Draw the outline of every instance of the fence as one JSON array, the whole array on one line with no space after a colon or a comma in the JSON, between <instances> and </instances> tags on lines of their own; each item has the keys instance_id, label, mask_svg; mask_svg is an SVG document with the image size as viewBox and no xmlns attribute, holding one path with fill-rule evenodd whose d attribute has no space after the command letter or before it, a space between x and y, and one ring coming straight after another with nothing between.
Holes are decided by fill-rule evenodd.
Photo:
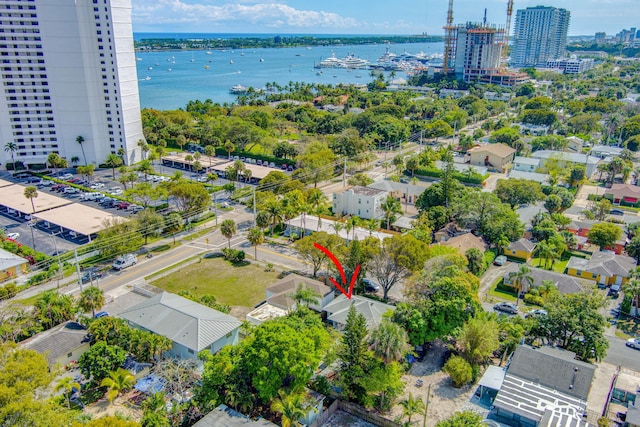
<instances>
[{"instance_id":1,"label":"fence","mask_svg":"<svg viewBox=\"0 0 640 427\"><path fill-rule=\"evenodd\" d=\"M372 412L361 406L356 404L339 400L335 400L314 422L310 427L318 427L323 425L336 411L341 410L379 427L400 427L402 425L383 417L374 412Z\"/></svg>"}]
</instances>

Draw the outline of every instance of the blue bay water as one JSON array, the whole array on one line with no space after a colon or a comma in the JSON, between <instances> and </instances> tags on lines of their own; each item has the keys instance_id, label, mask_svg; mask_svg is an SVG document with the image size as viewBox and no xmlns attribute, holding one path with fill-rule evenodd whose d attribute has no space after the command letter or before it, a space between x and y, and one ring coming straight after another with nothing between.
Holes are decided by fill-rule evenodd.
<instances>
[{"instance_id":1,"label":"blue bay water","mask_svg":"<svg viewBox=\"0 0 640 427\"><path fill-rule=\"evenodd\" d=\"M290 82L299 82L329 84L350 83L360 83L365 84L371 81L369 70L323 69L320 75L314 65L335 53L338 58L352 54L375 63L387 48L398 55L406 51L413 54L423 52L427 54L442 53L443 43L433 43L387 44L348 46L309 47L219 50L212 50L210 54L203 50L185 51L137 52L137 70L141 107L162 110L184 108L190 100L204 100L209 99L219 104L235 102L236 96L228 92L234 84L257 89L264 87L266 83L276 83L283 86ZM397 71L395 76L406 78L405 73Z\"/></svg>"}]
</instances>

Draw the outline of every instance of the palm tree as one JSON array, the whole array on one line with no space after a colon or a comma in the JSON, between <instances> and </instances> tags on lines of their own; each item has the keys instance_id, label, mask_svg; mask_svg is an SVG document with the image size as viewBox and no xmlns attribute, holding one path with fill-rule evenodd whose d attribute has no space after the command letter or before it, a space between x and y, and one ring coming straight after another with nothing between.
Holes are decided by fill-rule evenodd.
<instances>
[{"instance_id":1,"label":"palm tree","mask_svg":"<svg viewBox=\"0 0 640 427\"><path fill-rule=\"evenodd\" d=\"M270 198L264 205L264 210L269 216L271 224L270 235L273 236L275 225L281 222L284 213L282 204L280 200L276 198Z\"/></svg>"},{"instance_id":2,"label":"palm tree","mask_svg":"<svg viewBox=\"0 0 640 427\"><path fill-rule=\"evenodd\" d=\"M369 235L372 236L373 231L377 230L379 226L379 220L372 218L373 219L365 220L365 223L364 221L365 226L369 232Z\"/></svg>"},{"instance_id":3,"label":"palm tree","mask_svg":"<svg viewBox=\"0 0 640 427\"><path fill-rule=\"evenodd\" d=\"M303 283L298 284L295 294L287 295L292 298L296 303L296 308L299 309L303 306L307 306L311 304L317 305L319 302L318 298L322 297L318 292L313 289L306 287Z\"/></svg>"},{"instance_id":4,"label":"palm tree","mask_svg":"<svg viewBox=\"0 0 640 427\"><path fill-rule=\"evenodd\" d=\"M271 405L271 409L272 411L281 413L281 427L296 427L302 425L297 421L306 415L306 406L304 398L301 394L294 394L287 396L281 390L279 393L279 397L274 400Z\"/></svg>"},{"instance_id":5,"label":"palm tree","mask_svg":"<svg viewBox=\"0 0 640 427\"><path fill-rule=\"evenodd\" d=\"M538 244L535 252L538 257L545 260L545 264L544 268L548 269L550 268L549 264L553 265L553 261L557 255L555 247L545 241L543 241Z\"/></svg>"},{"instance_id":6,"label":"palm tree","mask_svg":"<svg viewBox=\"0 0 640 427\"><path fill-rule=\"evenodd\" d=\"M141 139L137 141L137 146L141 148L142 157L142 161L146 159L146 156L150 149L148 144L142 139Z\"/></svg>"},{"instance_id":7,"label":"palm tree","mask_svg":"<svg viewBox=\"0 0 640 427\"><path fill-rule=\"evenodd\" d=\"M78 156L72 156L71 159L71 163L72 163L74 167L76 167L79 161L80 160Z\"/></svg>"},{"instance_id":8,"label":"palm tree","mask_svg":"<svg viewBox=\"0 0 640 427\"><path fill-rule=\"evenodd\" d=\"M204 147L205 156L206 154L209 158L209 165L210 169L212 166L212 161L214 156L215 158L215 147L212 145L208 145Z\"/></svg>"},{"instance_id":9,"label":"palm tree","mask_svg":"<svg viewBox=\"0 0 640 427\"><path fill-rule=\"evenodd\" d=\"M95 316L96 309L102 308L105 302L103 291L96 286L91 286L82 290L80 297L78 301L78 305L84 312L91 311L94 318Z\"/></svg>"},{"instance_id":10,"label":"palm tree","mask_svg":"<svg viewBox=\"0 0 640 427\"><path fill-rule=\"evenodd\" d=\"M228 154L228 158L231 159L231 151L232 153L235 149L235 145L232 142L228 141L226 141L224 145L225 152L226 150Z\"/></svg>"},{"instance_id":11,"label":"palm tree","mask_svg":"<svg viewBox=\"0 0 640 427\"><path fill-rule=\"evenodd\" d=\"M520 295L524 290L524 281L528 282L530 287L533 283L533 278L530 274L532 269L525 265L521 265L517 272L510 273L510 278L512 278L513 283L516 290L516 306L519 304Z\"/></svg>"},{"instance_id":12,"label":"palm tree","mask_svg":"<svg viewBox=\"0 0 640 427\"><path fill-rule=\"evenodd\" d=\"M408 398L403 400L399 401L399 405L403 408L403 416L408 417L408 425L411 425L411 419L413 415L421 413L425 410L425 405L421 398L414 398L410 391Z\"/></svg>"},{"instance_id":13,"label":"palm tree","mask_svg":"<svg viewBox=\"0 0 640 427\"><path fill-rule=\"evenodd\" d=\"M123 165L123 161L121 157L114 153L110 153L106 159L104 164L112 169L112 175L114 181L115 179L115 169L118 168Z\"/></svg>"},{"instance_id":14,"label":"palm tree","mask_svg":"<svg viewBox=\"0 0 640 427\"><path fill-rule=\"evenodd\" d=\"M340 222L336 221L334 221L332 225L333 230L334 229L336 236L339 236L340 231L344 229L345 227L345 225Z\"/></svg>"},{"instance_id":15,"label":"palm tree","mask_svg":"<svg viewBox=\"0 0 640 427\"><path fill-rule=\"evenodd\" d=\"M254 253L255 253L254 257L257 261L257 246L264 242L264 233L259 227L254 227L249 230L247 235L247 239L254 247Z\"/></svg>"},{"instance_id":16,"label":"palm tree","mask_svg":"<svg viewBox=\"0 0 640 427\"><path fill-rule=\"evenodd\" d=\"M11 157L12 161L12 166L14 171L16 170L15 166L14 153L17 152L18 148L17 144L14 142L7 142L4 147L4 151L6 152L10 152Z\"/></svg>"},{"instance_id":17,"label":"palm tree","mask_svg":"<svg viewBox=\"0 0 640 427\"><path fill-rule=\"evenodd\" d=\"M57 392L62 391L64 396L67 403L67 407L70 408L70 400L71 396L75 390L80 390L81 388L80 384L74 381L72 377L67 376L60 379L56 384L54 389L56 393Z\"/></svg>"},{"instance_id":18,"label":"palm tree","mask_svg":"<svg viewBox=\"0 0 640 427\"><path fill-rule=\"evenodd\" d=\"M33 199L38 197L38 192L36 186L29 186L24 189L24 197L30 200L32 206L32 210L31 221L35 221L34 214L35 216L35 205ZM30 226L32 239L32 244L34 252L36 251L36 247L34 235L33 226L31 228Z\"/></svg>"},{"instance_id":19,"label":"palm tree","mask_svg":"<svg viewBox=\"0 0 640 427\"><path fill-rule=\"evenodd\" d=\"M396 322L384 321L372 331L370 337L370 347L376 356L380 357L386 364L402 359L410 349L406 332Z\"/></svg>"},{"instance_id":20,"label":"palm tree","mask_svg":"<svg viewBox=\"0 0 640 427\"><path fill-rule=\"evenodd\" d=\"M101 387L108 387L107 397L110 403L122 392L133 387L136 382L135 376L125 369L120 368L116 371L110 372L108 377L103 379L100 384Z\"/></svg>"},{"instance_id":21,"label":"palm tree","mask_svg":"<svg viewBox=\"0 0 640 427\"><path fill-rule=\"evenodd\" d=\"M347 223L351 225L352 235L352 240L356 239L355 238L355 234L357 226L361 223L361 218L356 215L353 215L347 219Z\"/></svg>"},{"instance_id":22,"label":"palm tree","mask_svg":"<svg viewBox=\"0 0 640 427\"><path fill-rule=\"evenodd\" d=\"M237 231L236 224L232 219L227 219L223 221L222 221L220 230L224 237L228 239L228 246L230 249L230 239L235 235Z\"/></svg>"},{"instance_id":23,"label":"palm tree","mask_svg":"<svg viewBox=\"0 0 640 427\"><path fill-rule=\"evenodd\" d=\"M506 247L510 246L511 242L505 235L501 234L496 242L496 245L498 250L498 254L503 254Z\"/></svg>"},{"instance_id":24,"label":"palm tree","mask_svg":"<svg viewBox=\"0 0 640 427\"><path fill-rule=\"evenodd\" d=\"M624 284L622 287L623 292L627 295L631 296L634 303L635 311L635 317L640 316L640 280L636 279L632 279Z\"/></svg>"},{"instance_id":25,"label":"palm tree","mask_svg":"<svg viewBox=\"0 0 640 427\"><path fill-rule=\"evenodd\" d=\"M381 205L381 208L384 213L384 215L386 222L386 228L390 230L390 225L391 219L397 214L402 214L402 209L399 201L392 197L388 196Z\"/></svg>"},{"instance_id":26,"label":"palm tree","mask_svg":"<svg viewBox=\"0 0 640 427\"><path fill-rule=\"evenodd\" d=\"M84 137L80 136L77 136L76 138L76 142L81 145L80 146L82 151L84 162L85 166L87 163L86 157L84 149L83 144L85 141Z\"/></svg>"}]
</instances>

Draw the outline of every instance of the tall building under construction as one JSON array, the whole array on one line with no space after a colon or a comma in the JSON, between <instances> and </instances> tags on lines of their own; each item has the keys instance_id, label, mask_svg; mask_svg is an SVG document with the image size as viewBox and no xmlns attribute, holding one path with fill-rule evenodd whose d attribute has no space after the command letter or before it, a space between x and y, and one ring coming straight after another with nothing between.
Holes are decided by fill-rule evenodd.
<instances>
[{"instance_id":1,"label":"tall building under construction","mask_svg":"<svg viewBox=\"0 0 640 427\"><path fill-rule=\"evenodd\" d=\"M501 64L502 41L504 40L504 30L491 25L467 22L466 24L457 26L456 31L455 58L452 62L456 76L466 82L479 81L485 76L495 75L499 73Z\"/></svg>"}]
</instances>

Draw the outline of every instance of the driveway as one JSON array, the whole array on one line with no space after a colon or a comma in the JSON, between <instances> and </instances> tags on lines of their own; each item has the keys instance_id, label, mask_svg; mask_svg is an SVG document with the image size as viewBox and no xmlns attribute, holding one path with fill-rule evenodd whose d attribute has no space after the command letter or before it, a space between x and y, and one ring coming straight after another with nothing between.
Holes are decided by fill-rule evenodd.
<instances>
[{"instance_id":1,"label":"driveway","mask_svg":"<svg viewBox=\"0 0 640 427\"><path fill-rule=\"evenodd\" d=\"M495 283L497 279L503 275L508 267L512 263L509 261L502 266L490 265L480 279L480 287L478 293L481 300L487 300L491 286Z\"/></svg>"}]
</instances>

